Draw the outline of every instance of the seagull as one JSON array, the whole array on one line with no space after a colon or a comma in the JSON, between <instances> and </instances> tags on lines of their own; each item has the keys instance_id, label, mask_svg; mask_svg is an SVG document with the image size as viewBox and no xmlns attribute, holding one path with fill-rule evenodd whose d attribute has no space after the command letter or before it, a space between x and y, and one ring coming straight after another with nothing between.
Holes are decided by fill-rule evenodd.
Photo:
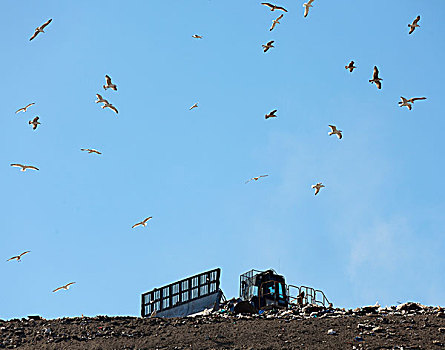
<instances>
[{"instance_id":1,"label":"seagull","mask_svg":"<svg viewBox=\"0 0 445 350\"><path fill-rule=\"evenodd\" d=\"M195 103L194 105L189 108L189 110L191 110L198 107L198 103Z\"/></svg>"},{"instance_id":2,"label":"seagull","mask_svg":"<svg viewBox=\"0 0 445 350\"><path fill-rule=\"evenodd\" d=\"M418 15L414 20L412 23L413 24L408 24L408 28L409 26L410 28L409 34L412 34L414 31L416 27L421 27L417 24L420 20L420 15Z\"/></svg>"},{"instance_id":3,"label":"seagull","mask_svg":"<svg viewBox=\"0 0 445 350\"><path fill-rule=\"evenodd\" d=\"M368 81L371 83L375 83L378 89L381 89L381 81L384 80L378 77L379 71L377 67L378 66L374 66L373 77L371 80Z\"/></svg>"},{"instance_id":4,"label":"seagull","mask_svg":"<svg viewBox=\"0 0 445 350\"><path fill-rule=\"evenodd\" d=\"M191 37L198 39L202 39L203 37L197 34L195 34Z\"/></svg>"},{"instance_id":5,"label":"seagull","mask_svg":"<svg viewBox=\"0 0 445 350\"><path fill-rule=\"evenodd\" d=\"M105 75L106 83L106 85L103 85L103 87L106 91L109 87L110 88L114 90L117 91L117 86L114 84L112 84L111 77L109 75Z\"/></svg>"},{"instance_id":6,"label":"seagull","mask_svg":"<svg viewBox=\"0 0 445 350\"><path fill-rule=\"evenodd\" d=\"M19 164L13 163L15 164L10 164L10 166L23 168L20 170L24 172L28 169L39 170L37 167L33 166Z\"/></svg>"},{"instance_id":7,"label":"seagull","mask_svg":"<svg viewBox=\"0 0 445 350\"><path fill-rule=\"evenodd\" d=\"M406 106L410 111L412 108L412 104L417 100L425 100L426 98L427 97L423 97L407 99L402 96L401 97L402 101L400 102L398 102L400 107Z\"/></svg>"},{"instance_id":8,"label":"seagull","mask_svg":"<svg viewBox=\"0 0 445 350\"><path fill-rule=\"evenodd\" d=\"M151 215L150 217L148 217L142 221L137 223L132 226L132 228L134 228L141 225L145 227L146 226L148 221L153 218L152 217Z\"/></svg>"},{"instance_id":9,"label":"seagull","mask_svg":"<svg viewBox=\"0 0 445 350\"><path fill-rule=\"evenodd\" d=\"M269 41L266 45L262 45L262 46L264 50L264 52L267 52L269 49L275 47L272 44L274 43L273 39L272 41Z\"/></svg>"},{"instance_id":10,"label":"seagull","mask_svg":"<svg viewBox=\"0 0 445 350\"><path fill-rule=\"evenodd\" d=\"M270 11L281 10L285 12L289 12L286 9L280 6L275 5L268 3L264 3L266 2L260 4L267 6L272 10Z\"/></svg>"},{"instance_id":11,"label":"seagull","mask_svg":"<svg viewBox=\"0 0 445 350\"><path fill-rule=\"evenodd\" d=\"M93 153L100 154L98 155L102 154L102 153L94 149L83 149L82 147L81 151L86 151L90 154Z\"/></svg>"},{"instance_id":12,"label":"seagull","mask_svg":"<svg viewBox=\"0 0 445 350\"><path fill-rule=\"evenodd\" d=\"M312 185L312 188L315 189L315 194L316 196L319 192L321 188L326 187L321 183L317 183L316 185Z\"/></svg>"},{"instance_id":13,"label":"seagull","mask_svg":"<svg viewBox=\"0 0 445 350\"><path fill-rule=\"evenodd\" d=\"M350 72L353 72L354 69L358 67L355 67L354 65L354 61L351 61L346 67L345 65L345 69L349 69Z\"/></svg>"},{"instance_id":14,"label":"seagull","mask_svg":"<svg viewBox=\"0 0 445 350\"><path fill-rule=\"evenodd\" d=\"M260 175L262 176L254 177L245 182L245 184L246 184L253 180L256 181L260 178L269 176L267 175Z\"/></svg>"},{"instance_id":15,"label":"seagull","mask_svg":"<svg viewBox=\"0 0 445 350\"><path fill-rule=\"evenodd\" d=\"M304 17L308 17L307 16L309 12L309 8L312 7L313 7L312 4L314 0L309 0L308 2L303 4L303 7L305 7L304 16Z\"/></svg>"},{"instance_id":16,"label":"seagull","mask_svg":"<svg viewBox=\"0 0 445 350\"><path fill-rule=\"evenodd\" d=\"M335 125L329 125L329 127L333 130L327 134L330 136L336 134L339 139L342 139L342 131L337 129Z\"/></svg>"},{"instance_id":17,"label":"seagull","mask_svg":"<svg viewBox=\"0 0 445 350\"><path fill-rule=\"evenodd\" d=\"M118 112L117 108L107 101L106 101L103 106L101 106L102 109L109 108L115 112L117 115L118 113Z\"/></svg>"},{"instance_id":18,"label":"seagull","mask_svg":"<svg viewBox=\"0 0 445 350\"><path fill-rule=\"evenodd\" d=\"M18 261L16 262L20 262L21 261L21 257L26 254L30 252L31 251L26 251L17 256L14 256L7 260L7 261L14 260L14 259Z\"/></svg>"},{"instance_id":19,"label":"seagull","mask_svg":"<svg viewBox=\"0 0 445 350\"><path fill-rule=\"evenodd\" d=\"M274 114L278 111L276 109L270 112L270 113L265 115L265 119L267 119L272 117L276 117L278 116Z\"/></svg>"},{"instance_id":20,"label":"seagull","mask_svg":"<svg viewBox=\"0 0 445 350\"><path fill-rule=\"evenodd\" d=\"M32 103L28 104L28 105L24 107L19 109L15 112L16 114L22 111L25 112L26 112L29 107L35 104L36 103Z\"/></svg>"},{"instance_id":21,"label":"seagull","mask_svg":"<svg viewBox=\"0 0 445 350\"><path fill-rule=\"evenodd\" d=\"M43 24L39 27L36 28L34 33L30 39L29 39L30 41L34 39L39 33L44 33L44 30L43 30L50 22L51 24L52 19L49 19L48 21Z\"/></svg>"},{"instance_id":22,"label":"seagull","mask_svg":"<svg viewBox=\"0 0 445 350\"><path fill-rule=\"evenodd\" d=\"M71 285L77 283L75 282L71 282L63 286L59 287L52 291L52 292L56 292L63 289L68 290L70 286Z\"/></svg>"},{"instance_id":23,"label":"seagull","mask_svg":"<svg viewBox=\"0 0 445 350\"><path fill-rule=\"evenodd\" d=\"M100 94L96 94L97 100L96 99L95 103L103 103L107 104L108 102L107 100L103 98Z\"/></svg>"},{"instance_id":24,"label":"seagull","mask_svg":"<svg viewBox=\"0 0 445 350\"><path fill-rule=\"evenodd\" d=\"M280 24L279 20L282 18L283 18L284 14L281 14L278 18L274 19L272 25L270 29L270 31L272 31L276 25L276 24Z\"/></svg>"},{"instance_id":25,"label":"seagull","mask_svg":"<svg viewBox=\"0 0 445 350\"><path fill-rule=\"evenodd\" d=\"M33 125L33 130L36 130L37 126L42 123L40 123L39 120L38 122L39 118L37 115L31 122L31 119L28 123L31 125Z\"/></svg>"}]
</instances>

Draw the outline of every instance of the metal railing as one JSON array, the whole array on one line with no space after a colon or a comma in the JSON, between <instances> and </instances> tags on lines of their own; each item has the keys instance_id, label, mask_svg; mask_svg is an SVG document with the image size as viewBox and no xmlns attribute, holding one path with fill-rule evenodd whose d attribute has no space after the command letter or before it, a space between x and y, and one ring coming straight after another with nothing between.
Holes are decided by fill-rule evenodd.
<instances>
[{"instance_id":1,"label":"metal railing","mask_svg":"<svg viewBox=\"0 0 445 350\"><path fill-rule=\"evenodd\" d=\"M309 304L313 304L320 305L326 307L331 304L325 295L323 291L312 288L311 287L303 286L288 285L287 290L289 301L289 303L294 304L298 297L292 296L293 293L290 290L295 289L298 291L297 296L302 292L304 292L303 303L304 305Z\"/></svg>"}]
</instances>

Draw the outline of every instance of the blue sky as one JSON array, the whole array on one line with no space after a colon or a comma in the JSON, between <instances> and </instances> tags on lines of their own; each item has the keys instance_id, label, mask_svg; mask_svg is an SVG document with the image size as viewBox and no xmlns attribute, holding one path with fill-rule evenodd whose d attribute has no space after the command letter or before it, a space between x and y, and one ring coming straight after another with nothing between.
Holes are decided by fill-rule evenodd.
<instances>
[{"instance_id":1,"label":"blue sky","mask_svg":"<svg viewBox=\"0 0 445 350\"><path fill-rule=\"evenodd\" d=\"M445 190L440 184L444 176L441 98L444 73L440 65L445 60L443 19L445 10L444 1L399 0L382 5L374 1L316 1L307 18L303 18L303 1L287 0L276 2L289 10L272 33L268 28L278 15L256 1L237 1L236 6L214 0L60 2L5 1L1 6L2 82L0 86L2 126L0 130L1 258L0 319L38 314L48 318L83 315L139 315L140 293L214 267L222 267L222 287L227 297L238 296L239 274L249 270L273 268L286 276L288 283L321 288L336 306L344 307L411 300L433 305L445 303L443 199ZM400 97L426 96L428 100L416 102L412 111L397 106ZM99 92L119 109L119 116L93 102ZM368 82L376 64L384 81L382 91ZM35 164L41 171L23 173L9 163ZM45 33L28 42L35 28L53 17ZM104 75L110 74L119 91L103 91ZM342 141L328 135L331 122L345 132ZM420 13L420 27L410 36L407 25ZM51 292L54 288L72 281L78 282L69 291ZM27 122L37 114L42 124L34 132ZM32 250L18 263L5 260L26 250ZM318 182L327 185L316 198L310 186ZM154 216L146 228L130 226L148 216ZM275 39L275 48L264 54L260 45ZM352 59L358 68L351 74L343 68ZM103 155L83 153L79 148L97 148ZM264 173L270 176L244 185L247 179ZM30 102L37 103L25 113L13 113ZM263 119L273 109L278 109L278 118ZM202 40L192 39L193 33L205 36ZM188 110L197 101L199 108Z\"/></svg>"}]
</instances>

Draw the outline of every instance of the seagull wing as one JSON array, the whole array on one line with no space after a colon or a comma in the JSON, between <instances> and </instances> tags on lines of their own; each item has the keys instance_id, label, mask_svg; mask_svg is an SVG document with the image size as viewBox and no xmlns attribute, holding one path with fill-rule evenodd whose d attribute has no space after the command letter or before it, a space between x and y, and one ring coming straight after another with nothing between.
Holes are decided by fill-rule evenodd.
<instances>
[{"instance_id":1,"label":"seagull wing","mask_svg":"<svg viewBox=\"0 0 445 350\"><path fill-rule=\"evenodd\" d=\"M418 23L420 19L420 16L421 15L417 16L415 20L414 20L412 24L415 25Z\"/></svg>"},{"instance_id":2,"label":"seagull wing","mask_svg":"<svg viewBox=\"0 0 445 350\"><path fill-rule=\"evenodd\" d=\"M63 287L67 289L68 287L69 289L69 286L76 283L77 282L71 282L67 284Z\"/></svg>"},{"instance_id":3,"label":"seagull wing","mask_svg":"<svg viewBox=\"0 0 445 350\"><path fill-rule=\"evenodd\" d=\"M109 108L115 112L117 115L118 113L118 111L116 107L112 105L110 105Z\"/></svg>"},{"instance_id":4,"label":"seagull wing","mask_svg":"<svg viewBox=\"0 0 445 350\"><path fill-rule=\"evenodd\" d=\"M39 28L43 30L47 25L51 23L52 19L49 19L48 21L43 24L43 25Z\"/></svg>"},{"instance_id":5,"label":"seagull wing","mask_svg":"<svg viewBox=\"0 0 445 350\"><path fill-rule=\"evenodd\" d=\"M378 78L379 71L377 67L378 66L374 66L373 77L374 80L378 79L379 77Z\"/></svg>"},{"instance_id":6,"label":"seagull wing","mask_svg":"<svg viewBox=\"0 0 445 350\"><path fill-rule=\"evenodd\" d=\"M309 12L309 6L305 6L304 17L308 17L307 16Z\"/></svg>"},{"instance_id":7,"label":"seagull wing","mask_svg":"<svg viewBox=\"0 0 445 350\"><path fill-rule=\"evenodd\" d=\"M33 166L23 166L27 169L39 170L37 167Z\"/></svg>"},{"instance_id":8,"label":"seagull wing","mask_svg":"<svg viewBox=\"0 0 445 350\"><path fill-rule=\"evenodd\" d=\"M13 256L15 257L11 257L11 258L6 261L8 261L16 259L18 260L19 258L19 256Z\"/></svg>"},{"instance_id":9,"label":"seagull wing","mask_svg":"<svg viewBox=\"0 0 445 350\"><path fill-rule=\"evenodd\" d=\"M272 31L276 25L277 22L275 21L273 21L271 28L270 26L270 31Z\"/></svg>"},{"instance_id":10,"label":"seagull wing","mask_svg":"<svg viewBox=\"0 0 445 350\"><path fill-rule=\"evenodd\" d=\"M253 180L255 178L252 178L248 180L244 183L246 184Z\"/></svg>"},{"instance_id":11,"label":"seagull wing","mask_svg":"<svg viewBox=\"0 0 445 350\"><path fill-rule=\"evenodd\" d=\"M418 98L411 98L410 101L414 103L414 101L419 100L424 100L428 98L424 97L420 97Z\"/></svg>"},{"instance_id":12,"label":"seagull wing","mask_svg":"<svg viewBox=\"0 0 445 350\"><path fill-rule=\"evenodd\" d=\"M138 226L142 225L142 222L140 222L135 224L131 227L134 228Z\"/></svg>"},{"instance_id":13,"label":"seagull wing","mask_svg":"<svg viewBox=\"0 0 445 350\"><path fill-rule=\"evenodd\" d=\"M410 29L409 34L412 34L414 32L415 28L414 26L410 26Z\"/></svg>"},{"instance_id":14,"label":"seagull wing","mask_svg":"<svg viewBox=\"0 0 445 350\"><path fill-rule=\"evenodd\" d=\"M19 167L24 168L25 166L21 164L10 164L10 166L17 167Z\"/></svg>"},{"instance_id":15,"label":"seagull wing","mask_svg":"<svg viewBox=\"0 0 445 350\"><path fill-rule=\"evenodd\" d=\"M267 46L269 46L273 44L274 43L273 39L271 42L270 40L267 44Z\"/></svg>"},{"instance_id":16,"label":"seagull wing","mask_svg":"<svg viewBox=\"0 0 445 350\"><path fill-rule=\"evenodd\" d=\"M376 81L375 83L378 89L381 89L382 85L380 81Z\"/></svg>"},{"instance_id":17,"label":"seagull wing","mask_svg":"<svg viewBox=\"0 0 445 350\"><path fill-rule=\"evenodd\" d=\"M332 131L334 134L337 130L336 126L333 125L329 125L329 126L332 130Z\"/></svg>"},{"instance_id":18,"label":"seagull wing","mask_svg":"<svg viewBox=\"0 0 445 350\"><path fill-rule=\"evenodd\" d=\"M270 115L275 115L275 114L277 111L277 109L276 109L272 111L271 110Z\"/></svg>"},{"instance_id":19,"label":"seagull wing","mask_svg":"<svg viewBox=\"0 0 445 350\"><path fill-rule=\"evenodd\" d=\"M63 289L63 287L59 287L54 290L51 292L56 292L62 289Z\"/></svg>"},{"instance_id":20,"label":"seagull wing","mask_svg":"<svg viewBox=\"0 0 445 350\"><path fill-rule=\"evenodd\" d=\"M284 14L282 14L275 20L278 21L282 18L283 18Z\"/></svg>"},{"instance_id":21,"label":"seagull wing","mask_svg":"<svg viewBox=\"0 0 445 350\"><path fill-rule=\"evenodd\" d=\"M273 5L269 3L260 3L263 5L270 7L271 9L274 8L274 5Z\"/></svg>"},{"instance_id":22,"label":"seagull wing","mask_svg":"<svg viewBox=\"0 0 445 350\"><path fill-rule=\"evenodd\" d=\"M29 40L30 41L34 39L39 33L39 31L35 31L34 33Z\"/></svg>"},{"instance_id":23,"label":"seagull wing","mask_svg":"<svg viewBox=\"0 0 445 350\"><path fill-rule=\"evenodd\" d=\"M30 252L31 251L26 251L22 253L18 256L20 257Z\"/></svg>"},{"instance_id":24,"label":"seagull wing","mask_svg":"<svg viewBox=\"0 0 445 350\"><path fill-rule=\"evenodd\" d=\"M267 175L262 175L260 176L258 177L260 178L269 176Z\"/></svg>"},{"instance_id":25,"label":"seagull wing","mask_svg":"<svg viewBox=\"0 0 445 350\"><path fill-rule=\"evenodd\" d=\"M337 132L337 135L339 139L342 139L342 134L339 130L339 132Z\"/></svg>"},{"instance_id":26,"label":"seagull wing","mask_svg":"<svg viewBox=\"0 0 445 350\"><path fill-rule=\"evenodd\" d=\"M103 100L102 96L100 94L96 94L97 99L99 100Z\"/></svg>"},{"instance_id":27,"label":"seagull wing","mask_svg":"<svg viewBox=\"0 0 445 350\"><path fill-rule=\"evenodd\" d=\"M112 85L111 77L107 75L105 76L106 82L107 85Z\"/></svg>"},{"instance_id":28,"label":"seagull wing","mask_svg":"<svg viewBox=\"0 0 445 350\"><path fill-rule=\"evenodd\" d=\"M319 187L315 187L316 191L315 189L315 195L317 195L319 193L320 189Z\"/></svg>"},{"instance_id":29,"label":"seagull wing","mask_svg":"<svg viewBox=\"0 0 445 350\"><path fill-rule=\"evenodd\" d=\"M141 222L145 223L151 219L152 219L152 216L148 217Z\"/></svg>"},{"instance_id":30,"label":"seagull wing","mask_svg":"<svg viewBox=\"0 0 445 350\"><path fill-rule=\"evenodd\" d=\"M16 114L20 112L20 111L24 111L25 113L26 109L27 108L21 108L19 109L15 112Z\"/></svg>"},{"instance_id":31,"label":"seagull wing","mask_svg":"<svg viewBox=\"0 0 445 350\"><path fill-rule=\"evenodd\" d=\"M276 6L275 7L276 10L281 10L285 12L288 12L284 7Z\"/></svg>"}]
</instances>

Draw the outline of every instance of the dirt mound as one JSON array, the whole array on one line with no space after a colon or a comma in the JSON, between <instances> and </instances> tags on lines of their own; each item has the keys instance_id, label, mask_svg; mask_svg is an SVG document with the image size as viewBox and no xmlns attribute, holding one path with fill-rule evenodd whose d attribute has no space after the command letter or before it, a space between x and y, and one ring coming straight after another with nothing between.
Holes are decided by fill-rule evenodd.
<instances>
[{"instance_id":1,"label":"dirt mound","mask_svg":"<svg viewBox=\"0 0 445 350\"><path fill-rule=\"evenodd\" d=\"M437 349L445 346L445 314L442 308L425 306L413 303L409 303L384 309L375 305L352 310L336 309L323 309L316 311L309 309L271 310L259 315L234 315L224 311L199 316L173 319L98 316L93 318L69 318L49 320L18 319L7 321L0 321L0 348L39 349L187 349L401 349Z\"/></svg>"}]
</instances>

